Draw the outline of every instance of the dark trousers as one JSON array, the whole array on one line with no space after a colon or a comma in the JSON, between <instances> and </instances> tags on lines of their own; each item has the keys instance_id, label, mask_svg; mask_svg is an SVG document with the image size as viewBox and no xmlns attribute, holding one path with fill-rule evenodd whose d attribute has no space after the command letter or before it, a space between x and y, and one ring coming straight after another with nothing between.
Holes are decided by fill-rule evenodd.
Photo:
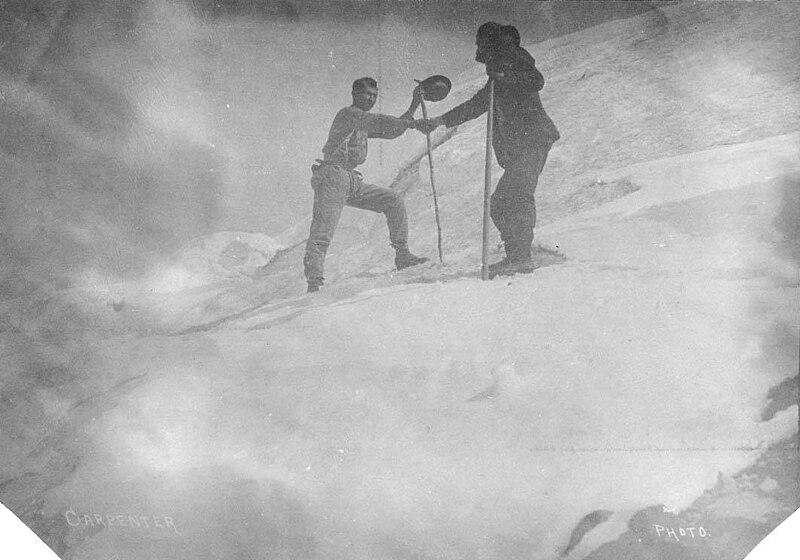
<instances>
[{"instance_id":1,"label":"dark trousers","mask_svg":"<svg viewBox=\"0 0 800 560\"><path fill-rule=\"evenodd\" d=\"M314 193L314 199L312 221L304 258L304 270L307 279L323 279L324 261L328 247L332 239L344 206L349 206L385 214L388 228L390 244L396 248L407 248L408 230L406 210L402 199L394 190L364 183L360 174L334 165L325 164L315 168L311 182Z\"/></svg>"},{"instance_id":2,"label":"dark trousers","mask_svg":"<svg viewBox=\"0 0 800 560\"><path fill-rule=\"evenodd\" d=\"M543 170L551 145L542 145L525 152L525 157L518 158L507 166L491 198L490 213L493 222L499 231L506 250L507 257L516 261L530 258L536 220L535 193L539 175Z\"/></svg>"}]
</instances>

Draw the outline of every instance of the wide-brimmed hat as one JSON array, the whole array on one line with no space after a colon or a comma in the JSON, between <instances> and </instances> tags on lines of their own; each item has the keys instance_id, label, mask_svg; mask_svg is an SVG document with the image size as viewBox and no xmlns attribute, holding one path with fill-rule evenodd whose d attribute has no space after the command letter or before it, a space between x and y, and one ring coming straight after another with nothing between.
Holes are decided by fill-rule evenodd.
<instances>
[{"instance_id":1,"label":"wide-brimmed hat","mask_svg":"<svg viewBox=\"0 0 800 560\"><path fill-rule=\"evenodd\" d=\"M424 100L436 102L445 98L449 93L452 86L451 82L447 77L440 75L435 75L421 81L415 80L419 85L422 91Z\"/></svg>"}]
</instances>

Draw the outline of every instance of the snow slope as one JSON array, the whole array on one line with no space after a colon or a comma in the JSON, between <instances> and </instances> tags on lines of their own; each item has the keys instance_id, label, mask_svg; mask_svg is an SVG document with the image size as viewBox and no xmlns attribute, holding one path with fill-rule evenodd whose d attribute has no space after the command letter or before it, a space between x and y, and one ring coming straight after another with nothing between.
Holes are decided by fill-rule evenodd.
<instances>
[{"instance_id":1,"label":"snow slope","mask_svg":"<svg viewBox=\"0 0 800 560\"><path fill-rule=\"evenodd\" d=\"M698 4L664 6L661 11L530 46L549 81L543 101L565 136L552 153L539 190L538 269L535 274L483 283L478 278L483 122L469 123L436 149L447 265L393 273L382 219L350 211L331 249L325 290L312 296L301 295L302 226L279 240L286 247L255 280L237 278L179 293L151 293L150 285L103 285L4 304L3 346L1 498L66 559L187 558L556 558L585 514L601 509L614 513L575 548L571 557L739 558L798 504L797 488L759 478L757 487L739 492L731 481L783 442L796 442L798 409L795 401L763 421L768 392L798 371L800 133L789 103L797 100L797 66L788 56L796 5L769 6ZM435 234L425 166L412 163L395 185L407 193L414 247L434 247ZM704 537L670 544L646 512L662 504L706 528ZM749 57L768 70L736 104L727 69ZM478 69L461 77L450 104L476 90L482 78ZM650 548L603 554L630 533ZM711 76L701 92L696 79L675 85L676 67L686 75ZM717 484L722 496L699 509L698 498ZM587 82L618 73L603 89Z\"/></svg>"}]
</instances>

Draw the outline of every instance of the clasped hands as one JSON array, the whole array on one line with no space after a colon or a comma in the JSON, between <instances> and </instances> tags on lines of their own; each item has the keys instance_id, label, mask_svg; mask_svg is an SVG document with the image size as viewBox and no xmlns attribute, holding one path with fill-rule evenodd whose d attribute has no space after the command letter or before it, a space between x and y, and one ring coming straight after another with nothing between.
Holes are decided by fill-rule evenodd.
<instances>
[{"instance_id":1,"label":"clasped hands","mask_svg":"<svg viewBox=\"0 0 800 560\"><path fill-rule=\"evenodd\" d=\"M436 117L438 118L422 119L405 119L406 126L410 129L416 129L424 134L428 134L443 124L442 118Z\"/></svg>"},{"instance_id":2,"label":"clasped hands","mask_svg":"<svg viewBox=\"0 0 800 560\"><path fill-rule=\"evenodd\" d=\"M418 130L424 134L428 134L443 124L442 118L422 119L415 119L411 118L416 110L423 101L423 92L421 87L417 86L413 92L412 103L408 110L401 118L406 121L406 127Z\"/></svg>"},{"instance_id":3,"label":"clasped hands","mask_svg":"<svg viewBox=\"0 0 800 560\"><path fill-rule=\"evenodd\" d=\"M443 124L444 124L440 116L436 118L422 119L417 119L411 122L410 128L413 128L425 134L428 134Z\"/></svg>"},{"instance_id":4,"label":"clasped hands","mask_svg":"<svg viewBox=\"0 0 800 560\"><path fill-rule=\"evenodd\" d=\"M411 129L416 129L424 134L428 134L445 123L443 121L440 116L435 118L424 119L405 119L406 126Z\"/></svg>"}]
</instances>

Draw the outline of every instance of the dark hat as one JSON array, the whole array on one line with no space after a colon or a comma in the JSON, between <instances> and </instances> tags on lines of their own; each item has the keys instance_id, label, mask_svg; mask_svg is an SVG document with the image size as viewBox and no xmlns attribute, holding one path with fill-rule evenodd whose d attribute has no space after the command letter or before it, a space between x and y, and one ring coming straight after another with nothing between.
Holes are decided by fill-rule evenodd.
<instances>
[{"instance_id":1,"label":"dark hat","mask_svg":"<svg viewBox=\"0 0 800 560\"><path fill-rule=\"evenodd\" d=\"M423 98L427 101L439 101L445 98L449 93L452 85L450 80L446 77L441 75L434 75L422 81L416 80L422 90Z\"/></svg>"},{"instance_id":2,"label":"dark hat","mask_svg":"<svg viewBox=\"0 0 800 560\"><path fill-rule=\"evenodd\" d=\"M521 39L520 34L516 27L512 25L503 25L500 29L499 33L501 40L507 37L511 42L514 46L519 47L521 43Z\"/></svg>"},{"instance_id":3,"label":"dark hat","mask_svg":"<svg viewBox=\"0 0 800 560\"><path fill-rule=\"evenodd\" d=\"M477 38L483 39L490 44L499 42L500 38L500 31L502 26L498 23L491 21L483 23L478 29L477 34Z\"/></svg>"}]
</instances>

